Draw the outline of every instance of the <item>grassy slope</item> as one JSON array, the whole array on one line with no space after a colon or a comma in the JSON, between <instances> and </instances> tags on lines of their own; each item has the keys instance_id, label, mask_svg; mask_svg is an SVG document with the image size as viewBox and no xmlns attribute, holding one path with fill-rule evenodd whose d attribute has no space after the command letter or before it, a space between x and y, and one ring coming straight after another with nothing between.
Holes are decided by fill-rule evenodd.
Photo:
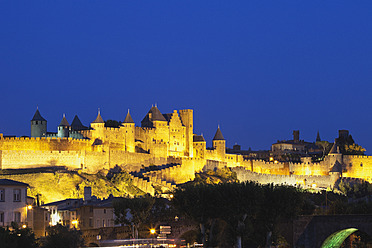
<instances>
[{"instance_id":1,"label":"grassy slope","mask_svg":"<svg viewBox=\"0 0 372 248\"><path fill-rule=\"evenodd\" d=\"M19 171L16 170L4 173L0 177L23 182L30 185L28 195L36 198L36 194L40 194L40 200L45 203L62 200L68 198L83 198L84 186L92 186L92 194L100 198L107 198L111 193L114 197L131 195L130 196L143 194L144 193L131 184L131 180L126 173L119 173L109 180L104 176L100 174L86 174L67 171L45 172L29 171Z\"/></svg>"}]
</instances>

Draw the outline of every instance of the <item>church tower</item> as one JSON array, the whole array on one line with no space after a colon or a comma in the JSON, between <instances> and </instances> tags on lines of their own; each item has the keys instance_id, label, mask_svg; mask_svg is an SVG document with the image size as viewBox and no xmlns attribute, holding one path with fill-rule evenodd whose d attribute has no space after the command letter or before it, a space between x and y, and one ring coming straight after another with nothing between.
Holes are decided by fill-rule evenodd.
<instances>
[{"instance_id":1,"label":"church tower","mask_svg":"<svg viewBox=\"0 0 372 248\"><path fill-rule=\"evenodd\" d=\"M121 128L124 129L124 139L125 151L134 152L135 152L135 123L132 118L128 109L128 112L125 119L124 120Z\"/></svg>"},{"instance_id":2,"label":"church tower","mask_svg":"<svg viewBox=\"0 0 372 248\"><path fill-rule=\"evenodd\" d=\"M41 115L38 109L38 107L31 121L31 137L46 137L47 131L47 122Z\"/></svg>"},{"instance_id":3,"label":"church tower","mask_svg":"<svg viewBox=\"0 0 372 248\"><path fill-rule=\"evenodd\" d=\"M225 140L223 136L219 126L218 127L218 128L213 139L213 148L215 149L217 157L222 161L224 161L225 160L226 146Z\"/></svg>"},{"instance_id":4,"label":"church tower","mask_svg":"<svg viewBox=\"0 0 372 248\"><path fill-rule=\"evenodd\" d=\"M65 117L65 115L63 115L63 118L61 122L58 127L58 137L61 138L68 138L69 136L70 126L68 122Z\"/></svg>"}]
</instances>

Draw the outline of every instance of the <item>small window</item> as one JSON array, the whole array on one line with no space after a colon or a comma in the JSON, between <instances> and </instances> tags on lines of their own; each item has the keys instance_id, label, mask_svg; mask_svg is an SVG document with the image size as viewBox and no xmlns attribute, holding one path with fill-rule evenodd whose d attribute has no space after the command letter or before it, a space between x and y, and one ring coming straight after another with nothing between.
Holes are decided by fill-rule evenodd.
<instances>
[{"instance_id":1,"label":"small window","mask_svg":"<svg viewBox=\"0 0 372 248\"><path fill-rule=\"evenodd\" d=\"M0 191L0 201L5 201L5 189L1 188Z\"/></svg>"},{"instance_id":2,"label":"small window","mask_svg":"<svg viewBox=\"0 0 372 248\"><path fill-rule=\"evenodd\" d=\"M21 222L21 213L19 212L14 212L14 222L18 223Z\"/></svg>"},{"instance_id":3,"label":"small window","mask_svg":"<svg viewBox=\"0 0 372 248\"><path fill-rule=\"evenodd\" d=\"M104 214L106 214L106 209L103 210Z\"/></svg>"},{"instance_id":4,"label":"small window","mask_svg":"<svg viewBox=\"0 0 372 248\"><path fill-rule=\"evenodd\" d=\"M16 202L20 202L21 200L21 190L19 189L14 189L13 192L13 201Z\"/></svg>"},{"instance_id":5,"label":"small window","mask_svg":"<svg viewBox=\"0 0 372 248\"><path fill-rule=\"evenodd\" d=\"M4 223L4 212L0 212L0 222L3 223Z\"/></svg>"}]
</instances>

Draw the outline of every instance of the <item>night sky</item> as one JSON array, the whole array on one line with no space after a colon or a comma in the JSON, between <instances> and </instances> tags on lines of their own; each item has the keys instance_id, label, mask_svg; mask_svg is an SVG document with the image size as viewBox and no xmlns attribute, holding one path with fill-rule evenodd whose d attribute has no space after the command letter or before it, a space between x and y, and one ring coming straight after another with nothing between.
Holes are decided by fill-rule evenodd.
<instances>
[{"instance_id":1,"label":"night sky","mask_svg":"<svg viewBox=\"0 0 372 248\"><path fill-rule=\"evenodd\" d=\"M203 133L209 146L219 124L229 147L237 143L244 149L270 149L271 144L279 140L292 139L292 130L300 129L300 138L314 142L318 129L323 140L333 141L338 135L338 129L349 129L355 141L367 149L367 154L372 154L372 1L313 0L309 1L242 1L66 1L0 1L0 80L1 84L0 133L7 135L30 135L30 122L37 107L48 122L48 131L56 132L64 112L70 124L76 113L85 126L94 120L100 107L103 119L124 120L128 108L137 126L152 106L156 104L162 113L169 113L175 109L194 108L194 133Z\"/></svg>"}]
</instances>

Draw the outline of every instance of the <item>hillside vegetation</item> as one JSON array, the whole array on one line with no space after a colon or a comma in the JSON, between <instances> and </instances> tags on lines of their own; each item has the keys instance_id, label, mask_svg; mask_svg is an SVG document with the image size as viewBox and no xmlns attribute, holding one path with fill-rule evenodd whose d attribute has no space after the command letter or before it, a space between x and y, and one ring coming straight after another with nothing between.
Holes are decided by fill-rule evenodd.
<instances>
[{"instance_id":1,"label":"hillside vegetation","mask_svg":"<svg viewBox=\"0 0 372 248\"><path fill-rule=\"evenodd\" d=\"M96 174L90 174L80 173L63 169L62 170L42 169L30 169L26 170L0 170L0 178L10 179L26 183L30 185L28 192L28 195L35 198L38 193L42 203L47 203L62 200L68 198L83 198L85 186L89 186L93 189L91 194L99 198L106 198L111 194L116 197L123 196L133 196L145 194L132 184L132 180L128 174L122 171L111 175L110 178L106 177L107 172L102 171Z\"/></svg>"}]
</instances>

